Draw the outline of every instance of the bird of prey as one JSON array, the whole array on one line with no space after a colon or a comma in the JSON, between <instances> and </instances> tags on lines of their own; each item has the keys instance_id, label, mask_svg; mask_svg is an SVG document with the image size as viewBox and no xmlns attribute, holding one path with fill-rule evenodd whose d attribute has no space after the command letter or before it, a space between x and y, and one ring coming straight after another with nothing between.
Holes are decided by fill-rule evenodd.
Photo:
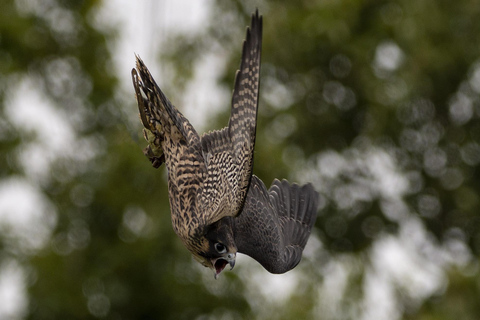
<instances>
[{"instance_id":1,"label":"bird of prey","mask_svg":"<svg viewBox=\"0 0 480 320\"><path fill-rule=\"evenodd\" d=\"M249 255L271 273L285 273L298 264L316 218L319 196L310 183L302 186L275 179L268 190L260 179L252 174L258 101L262 34L262 18L257 11L252 15L251 26L246 31L240 68L236 73L228 127L199 136L190 123L165 96L140 58L136 55L136 69L132 69L132 77L141 120L144 127L144 136L149 145L143 151L156 169L164 163L168 172L168 188L173 228L186 247L201 264L212 269L216 278L228 263L233 269L237 252Z\"/></svg>"}]
</instances>

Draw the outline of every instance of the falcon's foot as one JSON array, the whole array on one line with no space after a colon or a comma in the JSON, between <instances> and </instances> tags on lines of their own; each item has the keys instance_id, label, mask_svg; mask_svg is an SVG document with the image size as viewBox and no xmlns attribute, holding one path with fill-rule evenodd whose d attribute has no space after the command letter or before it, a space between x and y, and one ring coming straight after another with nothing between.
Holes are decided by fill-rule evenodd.
<instances>
[{"instance_id":1,"label":"falcon's foot","mask_svg":"<svg viewBox=\"0 0 480 320\"><path fill-rule=\"evenodd\" d=\"M161 166L165 161L165 157L162 147L161 149L160 138L148 129L144 128L143 130L144 138L149 144L143 151L145 155L152 163L153 167L157 168Z\"/></svg>"}]
</instances>

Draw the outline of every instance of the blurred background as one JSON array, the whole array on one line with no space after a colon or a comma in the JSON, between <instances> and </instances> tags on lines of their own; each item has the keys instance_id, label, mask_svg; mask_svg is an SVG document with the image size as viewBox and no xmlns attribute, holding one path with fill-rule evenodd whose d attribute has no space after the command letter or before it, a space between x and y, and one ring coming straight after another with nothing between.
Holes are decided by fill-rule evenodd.
<instances>
[{"instance_id":1,"label":"blurred background","mask_svg":"<svg viewBox=\"0 0 480 320\"><path fill-rule=\"evenodd\" d=\"M459 319L477 319L480 314L480 18L480 6L471 0L445 1L344 1L340 0L264 1L209 0L151 1L4 0L0 7L0 319ZM284 275L271 275L249 257L239 256L234 271L226 271L215 281L212 272L194 261L171 229L165 167L155 170L141 153L144 143L130 76L135 52L141 56L170 100L188 117L200 133L227 125L234 74L239 65L245 29L256 6L264 17L263 51L260 100L254 172L269 185L275 176L302 183L312 182L322 195L319 216L299 267Z\"/></svg>"}]
</instances>

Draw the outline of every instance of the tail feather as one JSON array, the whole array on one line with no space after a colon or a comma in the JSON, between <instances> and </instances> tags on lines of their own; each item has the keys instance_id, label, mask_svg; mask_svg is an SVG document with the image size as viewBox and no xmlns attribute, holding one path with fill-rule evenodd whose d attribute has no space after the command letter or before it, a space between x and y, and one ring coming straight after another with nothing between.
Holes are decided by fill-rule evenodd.
<instances>
[{"instance_id":1,"label":"tail feather","mask_svg":"<svg viewBox=\"0 0 480 320\"><path fill-rule=\"evenodd\" d=\"M183 137L189 143L199 141L199 137L196 131L187 119L181 113L169 100L164 94L156 83L148 69L139 56L136 56L136 65L142 81L140 88L147 97L148 101L152 102L153 107L145 110L146 118L153 117L159 119L163 126L168 127L173 125L178 129ZM142 117L142 122L146 123ZM140 112L140 113L143 118L142 111ZM134 72L132 69L132 75Z\"/></svg>"},{"instance_id":2,"label":"tail feather","mask_svg":"<svg viewBox=\"0 0 480 320\"><path fill-rule=\"evenodd\" d=\"M163 133L162 122L165 123L165 121L159 114L159 112L155 112L156 109L155 104L156 98L150 94L146 94L149 90L140 79L136 70L132 68L132 77L140 118L144 127L143 133L145 139L148 143L148 145L143 151L154 167L157 168L161 166L165 161L165 156L161 144L163 137Z\"/></svg>"},{"instance_id":3,"label":"tail feather","mask_svg":"<svg viewBox=\"0 0 480 320\"><path fill-rule=\"evenodd\" d=\"M132 69L132 78L139 110L140 118L144 127L144 137L150 145L144 151L145 155L149 158L155 167L160 166L165 160L164 150L162 148L162 143L167 135L171 140L184 140L189 145L199 142L199 136L191 124L175 107L164 94L156 83L148 69L139 56L136 56L136 69Z\"/></svg>"}]
</instances>

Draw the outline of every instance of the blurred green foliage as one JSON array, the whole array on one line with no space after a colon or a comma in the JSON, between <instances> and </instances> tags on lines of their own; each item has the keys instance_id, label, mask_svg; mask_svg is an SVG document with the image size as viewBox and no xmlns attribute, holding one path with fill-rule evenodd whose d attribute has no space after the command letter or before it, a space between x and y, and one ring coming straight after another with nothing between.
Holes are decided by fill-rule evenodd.
<instances>
[{"instance_id":1,"label":"blurred green foliage","mask_svg":"<svg viewBox=\"0 0 480 320\"><path fill-rule=\"evenodd\" d=\"M215 282L211 273L193 261L171 229L164 168L155 171L142 154L137 133L132 133L122 105L137 113L134 98L123 101L114 96L119 84L108 46L119 31L95 28L92 17L102 1L3 1L0 8L0 179L27 177L54 206L57 221L47 245L39 250L23 250L5 235L0 238L0 262L14 258L25 268L28 297L25 319L254 319L357 319L361 313L364 288L371 266L372 248L383 235L397 236L404 220L387 215L386 199L361 184L371 160L363 151L374 147L388 153L409 185L400 197L426 230L427 240L441 247L453 243L465 244L470 254L467 270L438 263L448 277L444 289L424 298L408 294L408 282L393 296L399 313L389 318L431 319L475 319L480 314L478 258L480 254L480 179L478 168L480 161L480 6L473 1L260 1L213 1L208 28L191 35L173 35L157 64L169 64L176 72L171 82L183 88L193 74L192 68L205 54L225 52L227 64L220 84L230 91L240 58L240 46L249 17L256 5L264 16L264 26L261 89L254 172L268 184L274 177L327 182L323 176L301 174L308 170L329 172L329 167L316 167L326 153L347 161L350 171L334 176L322 190L322 206L314 232L319 241L295 272L299 283L292 295L280 301L260 295L251 282L261 286L262 276L255 278L251 268L238 266ZM7 113L8 94L27 77L35 80L37 87L69 121L77 141L84 142L84 148L55 158L44 177L32 178L20 160L27 145L36 141L35 131L17 125ZM331 274L347 270L347 289L334 312L323 304L334 294L320 290ZM229 105L209 120L209 127L218 128L227 124ZM351 192L365 191L367 195L356 199ZM83 155L88 149L95 153L91 158ZM343 189L355 182L359 188Z\"/></svg>"}]
</instances>

